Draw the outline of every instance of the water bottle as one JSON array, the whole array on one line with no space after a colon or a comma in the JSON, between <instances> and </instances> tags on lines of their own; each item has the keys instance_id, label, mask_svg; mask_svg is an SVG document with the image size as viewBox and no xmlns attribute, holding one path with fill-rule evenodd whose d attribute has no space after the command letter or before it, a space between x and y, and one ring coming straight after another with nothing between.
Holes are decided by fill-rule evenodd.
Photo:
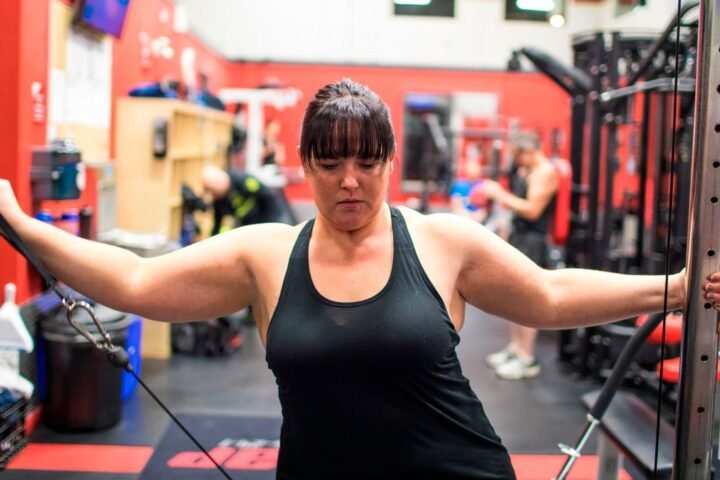
<instances>
[{"instance_id":1,"label":"water bottle","mask_svg":"<svg viewBox=\"0 0 720 480\"><path fill-rule=\"evenodd\" d=\"M52 213L48 210L43 209L39 211L35 214L35 218L41 221L46 223L53 224L55 220L55 219Z\"/></svg>"},{"instance_id":2,"label":"water bottle","mask_svg":"<svg viewBox=\"0 0 720 480\"><path fill-rule=\"evenodd\" d=\"M79 233L82 238L90 239L94 237L92 233L92 222L93 210L90 206L85 206L80 210L79 215Z\"/></svg>"},{"instance_id":3,"label":"water bottle","mask_svg":"<svg viewBox=\"0 0 720 480\"><path fill-rule=\"evenodd\" d=\"M69 209L64 211L63 211L60 219L57 226L71 234L75 235L79 235L80 231L80 217L79 213L77 209Z\"/></svg>"}]
</instances>

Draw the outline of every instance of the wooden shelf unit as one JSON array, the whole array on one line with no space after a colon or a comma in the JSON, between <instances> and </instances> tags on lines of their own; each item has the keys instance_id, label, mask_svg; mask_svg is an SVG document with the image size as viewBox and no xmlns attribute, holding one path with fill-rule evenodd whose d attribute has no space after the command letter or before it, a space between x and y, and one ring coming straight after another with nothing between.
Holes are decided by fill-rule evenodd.
<instances>
[{"instance_id":1,"label":"wooden shelf unit","mask_svg":"<svg viewBox=\"0 0 720 480\"><path fill-rule=\"evenodd\" d=\"M118 100L115 131L117 212L117 227L129 231L166 234L169 239L178 239L180 232L181 220L181 184L186 183L198 194L202 194L200 174L202 167L210 163L223 168L226 164L226 153L231 140L232 116L224 112L173 99L137 98L123 98ZM158 118L167 121L167 154L160 158L153 157L153 125ZM198 222L208 229L210 220L208 216L196 213Z\"/></svg>"}]
</instances>

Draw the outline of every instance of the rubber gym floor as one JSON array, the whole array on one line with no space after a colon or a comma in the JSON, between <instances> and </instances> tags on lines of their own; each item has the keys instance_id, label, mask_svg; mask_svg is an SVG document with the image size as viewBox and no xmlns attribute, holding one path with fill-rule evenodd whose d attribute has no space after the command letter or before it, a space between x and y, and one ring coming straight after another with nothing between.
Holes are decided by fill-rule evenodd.
<instances>
[{"instance_id":1,"label":"rubber gym floor","mask_svg":"<svg viewBox=\"0 0 720 480\"><path fill-rule=\"evenodd\" d=\"M550 478L558 473L556 468L563 460L556 446L560 442L574 444L584 423L585 411L579 400L582 393L598 388L598 384L577 378L556 360L557 332L541 332L537 351L543 372L538 378L524 381L506 381L498 379L485 363L485 356L501 347L508 338L507 323L469 307L458 350L465 374L484 405L491 422L516 461L526 466L518 475L519 479ZM139 479L145 464L170 424L168 416L140 387L124 405L120 422L109 430L90 433L63 433L52 431L40 423L31 436L29 446L10 462L2 477L7 480L78 480ZM244 334L245 340L241 349L229 357L212 357L177 355L168 360L143 360L142 378L172 411L232 415L280 416L280 409L274 379L265 362L264 351L254 327L246 326ZM592 456L570 479L596 479ZM195 472L193 478L222 478L218 471ZM596 432L583 453L595 454L597 437ZM95 450L93 446L140 447L135 449ZM103 465L107 455L115 460ZM639 478L628 469L631 478ZM123 468L115 469L119 461Z\"/></svg>"}]
</instances>

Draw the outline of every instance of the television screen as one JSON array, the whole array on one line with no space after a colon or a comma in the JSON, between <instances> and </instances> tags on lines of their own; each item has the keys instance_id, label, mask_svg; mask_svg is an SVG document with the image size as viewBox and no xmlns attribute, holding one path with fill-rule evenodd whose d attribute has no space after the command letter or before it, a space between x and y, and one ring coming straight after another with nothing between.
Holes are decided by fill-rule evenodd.
<instances>
[{"instance_id":1,"label":"television screen","mask_svg":"<svg viewBox=\"0 0 720 480\"><path fill-rule=\"evenodd\" d=\"M101 32L109 34L117 38L120 38L128 7L129 0L77 0L78 4L76 16L76 22Z\"/></svg>"}]
</instances>

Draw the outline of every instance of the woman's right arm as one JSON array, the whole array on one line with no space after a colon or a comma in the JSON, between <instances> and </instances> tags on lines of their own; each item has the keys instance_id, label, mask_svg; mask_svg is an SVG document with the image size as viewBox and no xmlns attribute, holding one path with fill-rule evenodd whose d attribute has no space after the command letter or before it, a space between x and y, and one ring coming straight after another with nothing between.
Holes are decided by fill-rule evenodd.
<instances>
[{"instance_id":1,"label":"woman's right arm","mask_svg":"<svg viewBox=\"0 0 720 480\"><path fill-rule=\"evenodd\" d=\"M154 258L142 258L127 250L77 237L26 215L18 205L8 181L0 179L0 212L13 227L37 258L61 281L93 300L118 310L135 313L147 318L168 321L183 321L204 320L239 310L252 303L256 295L254 277L249 267L249 248L241 246L255 245L257 234L251 229L241 229L217 236L171 253Z\"/></svg>"}]
</instances>

